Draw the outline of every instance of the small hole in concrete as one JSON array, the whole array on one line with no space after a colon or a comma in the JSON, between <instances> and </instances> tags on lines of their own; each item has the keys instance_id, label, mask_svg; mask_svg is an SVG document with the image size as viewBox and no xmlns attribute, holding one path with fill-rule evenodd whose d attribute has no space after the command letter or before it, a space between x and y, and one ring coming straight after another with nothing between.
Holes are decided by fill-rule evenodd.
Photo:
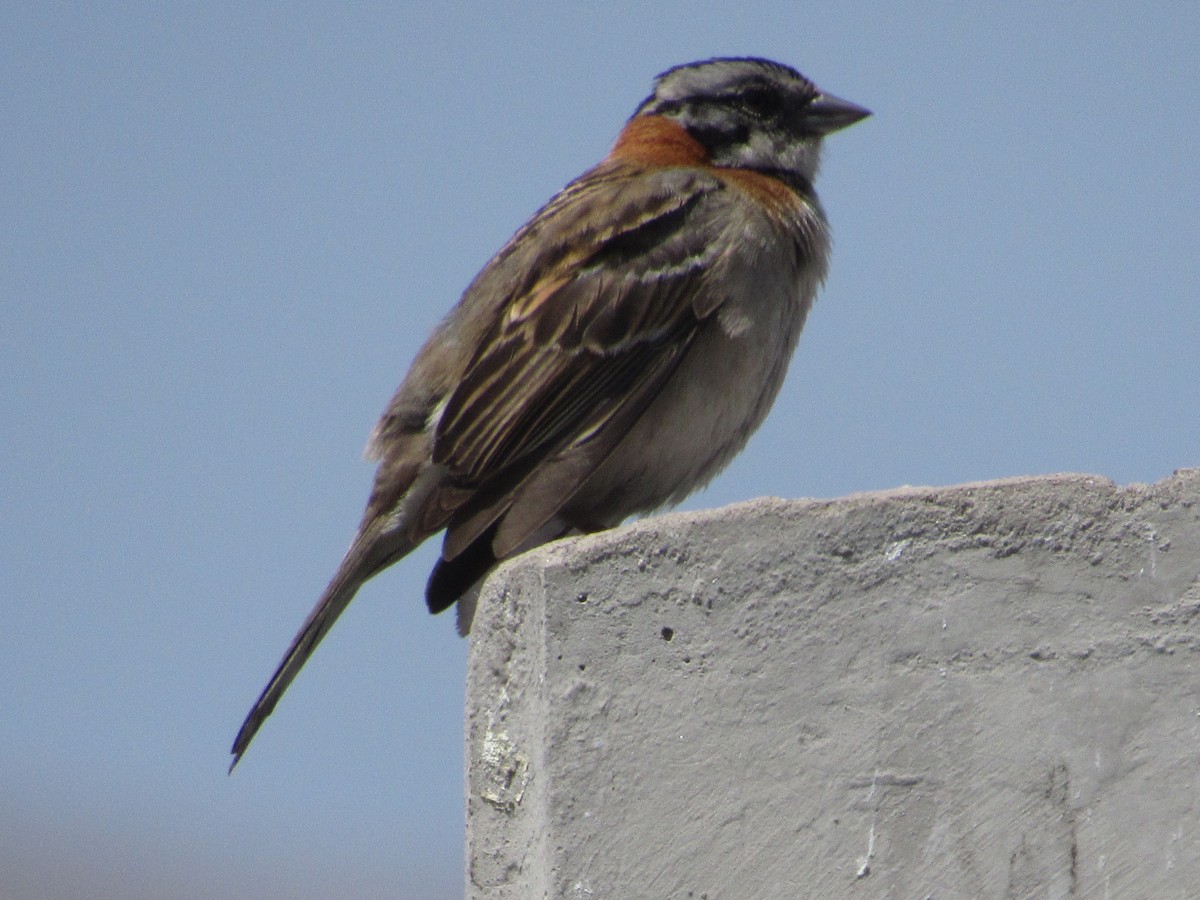
<instances>
[{"instance_id":1,"label":"small hole in concrete","mask_svg":"<svg viewBox=\"0 0 1200 900\"><path fill-rule=\"evenodd\" d=\"M661 630L662 639L669 642L673 639L674 633L673 629L669 627L665 626Z\"/></svg>"}]
</instances>

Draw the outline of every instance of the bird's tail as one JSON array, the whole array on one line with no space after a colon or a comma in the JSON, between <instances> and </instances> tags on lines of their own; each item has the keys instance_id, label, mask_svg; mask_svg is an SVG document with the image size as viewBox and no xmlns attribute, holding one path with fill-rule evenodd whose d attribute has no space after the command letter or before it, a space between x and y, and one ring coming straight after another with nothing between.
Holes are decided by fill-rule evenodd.
<instances>
[{"instance_id":1,"label":"bird's tail","mask_svg":"<svg viewBox=\"0 0 1200 900\"><path fill-rule=\"evenodd\" d=\"M248 714L237 735L231 749L233 756L228 772L233 771L257 732L320 642L349 604L365 581L408 553L419 542L402 537L396 530L382 533L384 525L378 520L357 536L332 579L293 640L270 680Z\"/></svg>"}]
</instances>

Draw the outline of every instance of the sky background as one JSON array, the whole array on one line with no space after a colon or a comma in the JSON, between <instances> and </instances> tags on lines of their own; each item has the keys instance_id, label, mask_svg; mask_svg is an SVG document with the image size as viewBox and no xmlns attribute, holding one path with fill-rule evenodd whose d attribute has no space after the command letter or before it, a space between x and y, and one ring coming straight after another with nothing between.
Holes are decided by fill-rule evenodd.
<instances>
[{"instance_id":1,"label":"sky background","mask_svg":"<svg viewBox=\"0 0 1200 900\"><path fill-rule=\"evenodd\" d=\"M761 495L828 498L863 490L1074 470L1145 482L1200 463L1200 211L1200 3L1053 3L727 4L69 4L9 2L0 11L0 689L0 893L6 898L452 898L463 892L462 706L466 650L450 616L429 617L421 593L437 547L431 543L368 585L305 669L232 778L225 775L232 736L350 541L373 475L360 455L368 433L425 335L501 243L558 188L600 158L661 69L712 55L764 55L796 66L829 91L873 109L876 116L828 140L818 188L835 230L834 264L773 413L745 453L687 508L716 506Z\"/></svg>"}]
</instances>

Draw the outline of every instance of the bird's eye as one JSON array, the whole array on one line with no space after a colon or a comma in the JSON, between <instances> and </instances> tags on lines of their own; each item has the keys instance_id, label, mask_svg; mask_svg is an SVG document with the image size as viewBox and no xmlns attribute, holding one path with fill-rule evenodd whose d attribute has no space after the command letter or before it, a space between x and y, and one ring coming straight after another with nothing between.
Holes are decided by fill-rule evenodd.
<instances>
[{"instance_id":1,"label":"bird's eye","mask_svg":"<svg viewBox=\"0 0 1200 900\"><path fill-rule=\"evenodd\" d=\"M749 113L757 117L768 118L775 116L779 111L782 104L781 98L778 92L762 89L750 89L741 93L738 97L738 104Z\"/></svg>"}]
</instances>

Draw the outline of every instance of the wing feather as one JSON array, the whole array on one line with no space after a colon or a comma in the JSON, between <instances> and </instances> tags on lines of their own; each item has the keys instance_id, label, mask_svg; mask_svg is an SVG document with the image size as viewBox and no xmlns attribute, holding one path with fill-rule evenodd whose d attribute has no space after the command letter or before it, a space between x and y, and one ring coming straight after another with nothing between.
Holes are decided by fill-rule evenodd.
<instances>
[{"instance_id":1,"label":"wing feather","mask_svg":"<svg viewBox=\"0 0 1200 900\"><path fill-rule=\"evenodd\" d=\"M680 337L687 341L699 320L690 297L703 286L704 273L722 247L704 242L697 218L713 215L712 204L723 188L720 181L695 170L681 170L665 185L641 172L626 179L603 179L596 188L574 192L591 207L621 207L624 225L610 225L602 234L588 231L586 218L575 218L572 206L547 208L573 221L577 233L563 236L563 242L577 249L567 254L552 252L548 265L530 264L541 276L527 281L483 340L448 401L435 431L433 458L462 483L481 485L529 457L544 457L595 432L638 389L639 380L658 374L654 359L668 350L675 355Z\"/></svg>"}]
</instances>

